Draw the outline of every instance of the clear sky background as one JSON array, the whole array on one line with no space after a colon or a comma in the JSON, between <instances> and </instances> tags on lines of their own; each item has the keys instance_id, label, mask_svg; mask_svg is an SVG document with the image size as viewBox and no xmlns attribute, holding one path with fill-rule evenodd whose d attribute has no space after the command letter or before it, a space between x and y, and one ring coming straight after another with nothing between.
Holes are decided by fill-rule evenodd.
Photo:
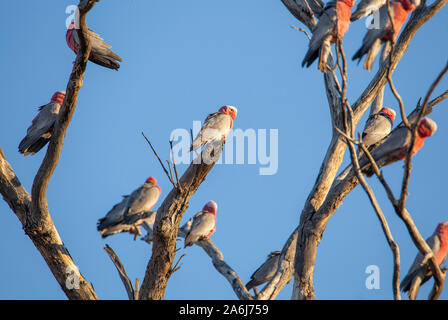
<instances>
[{"instance_id":1,"label":"clear sky background","mask_svg":"<svg viewBox=\"0 0 448 320\"><path fill-rule=\"evenodd\" d=\"M289 28L291 24L301 26L279 0L233 0L225 1L103 0L87 15L88 26L103 37L124 60L118 72L89 63L76 111L68 131L60 161L48 188L48 203L53 220L75 262L101 299L128 299L114 266L103 249L106 243L117 252L131 278L142 280L151 252L149 245L124 233L102 240L95 224L121 197L137 188L150 175L157 177L162 189L160 203L172 187L140 133L145 132L163 159L169 159L169 134L176 128L190 129L194 120L201 120L224 104L235 105L239 111L234 127L244 129L279 129L279 169L276 175L259 176L259 165L216 165L191 200L182 222L186 221L211 198L219 204L217 230L211 238L224 254L226 261L245 282L271 251L280 250L299 220L300 212L316 178L331 137L330 120L322 76L315 63L308 70L299 67L309 43L304 34ZM16 150L39 106L48 103L53 92L65 89L75 56L65 43L65 8L78 1L19 0L0 3L0 22L2 37L0 91L0 145L19 178L28 191L46 150L25 158ZM392 255L373 210L361 188L356 188L344 201L330 221L319 246L314 280L316 299L392 299ZM42 258L7 205L0 200L2 227L0 235L0 299L66 299ZM438 123L439 129L414 158L407 207L424 237L430 236L439 222L448 220L446 208L446 142L448 138L448 104L444 101L430 116ZM448 9L444 8L418 32L393 77L409 113L447 61L448 44L445 37L448 25ZM182 268L169 279L166 299L236 299L228 282L216 270L201 248L195 246L178 252L185 255ZM398 219L376 179L370 179L401 251L402 277L407 272L417 252L402 222ZM350 60L348 98L354 103L374 75ZM358 49L366 30L364 20L353 23L344 39L344 48L349 58ZM384 173L397 194L401 185L402 162L384 168ZM365 268L376 264L381 271L380 290L367 290ZM384 105L398 110L398 105L387 87ZM433 280L422 288L419 298L427 298ZM290 299L291 283L279 295L279 299ZM448 80L444 79L435 94L447 89ZM448 299L447 289L440 298ZM179 166L181 174L187 165Z\"/></svg>"}]
</instances>

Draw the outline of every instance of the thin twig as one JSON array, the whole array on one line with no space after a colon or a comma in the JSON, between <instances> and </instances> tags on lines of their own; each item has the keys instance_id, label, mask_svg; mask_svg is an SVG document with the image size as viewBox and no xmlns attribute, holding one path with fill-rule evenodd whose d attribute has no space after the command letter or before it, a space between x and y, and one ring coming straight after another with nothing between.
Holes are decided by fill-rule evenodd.
<instances>
[{"instance_id":1,"label":"thin twig","mask_svg":"<svg viewBox=\"0 0 448 320\"><path fill-rule=\"evenodd\" d=\"M171 178L169 173L167 169L165 167L163 163L158 154L152 145L150 141L142 131L142 134L145 139L151 148L153 152L157 158L164 171L167 176L169 180L173 185L175 188L176 186L176 185L172 178Z\"/></svg>"},{"instance_id":2,"label":"thin twig","mask_svg":"<svg viewBox=\"0 0 448 320\"><path fill-rule=\"evenodd\" d=\"M178 265L182 259L186 254L182 254L181 256L172 268L171 273L172 274L179 270L183 264ZM177 250L176 251L177 253Z\"/></svg>"},{"instance_id":3,"label":"thin twig","mask_svg":"<svg viewBox=\"0 0 448 320\"><path fill-rule=\"evenodd\" d=\"M310 41L311 41L311 37L310 36L306 30L302 28L296 27L292 25L290 25L291 28L295 30L300 31L304 33L305 33L305 34Z\"/></svg>"},{"instance_id":4,"label":"thin twig","mask_svg":"<svg viewBox=\"0 0 448 320\"><path fill-rule=\"evenodd\" d=\"M179 191L180 192L182 193L183 191L182 187L180 183L178 173L177 168L174 157L173 146L173 140L170 140L169 142L172 156L172 160L175 174L177 183L177 187Z\"/></svg>"},{"instance_id":5,"label":"thin twig","mask_svg":"<svg viewBox=\"0 0 448 320\"><path fill-rule=\"evenodd\" d=\"M132 283L127 274L123 265L117 255L114 251L107 243L104 249L106 251L117 270L125 288L128 296L129 300L135 300L135 294L134 290L132 286Z\"/></svg>"},{"instance_id":6,"label":"thin twig","mask_svg":"<svg viewBox=\"0 0 448 320\"><path fill-rule=\"evenodd\" d=\"M168 165L170 177L173 181L173 176L171 167L171 163L168 161L170 160L166 160L166 161Z\"/></svg>"}]
</instances>

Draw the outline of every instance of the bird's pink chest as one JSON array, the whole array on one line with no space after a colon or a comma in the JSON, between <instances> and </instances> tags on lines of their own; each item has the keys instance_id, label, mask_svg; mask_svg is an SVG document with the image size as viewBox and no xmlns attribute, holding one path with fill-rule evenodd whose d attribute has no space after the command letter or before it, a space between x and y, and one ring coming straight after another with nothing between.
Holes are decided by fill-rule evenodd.
<instances>
[{"instance_id":1,"label":"bird's pink chest","mask_svg":"<svg viewBox=\"0 0 448 320\"><path fill-rule=\"evenodd\" d=\"M406 10L399 1L395 1L391 3L393 12L394 30L395 31L392 35L392 30L382 39L384 40L390 40L395 39L398 35L405 21L406 21L409 14L412 10Z\"/></svg>"},{"instance_id":2,"label":"bird's pink chest","mask_svg":"<svg viewBox=\"0 0 448 320\"><path fill-rule=\"evenodd\" d=\"M436 260L439 265L443 264L446 258L446 256L448 253L448 235L444 234L440 235L442 236L439 235L440 240L440 246L439 250L435 255Z\"/></svg>"},{"instance_id":3,"label":"bird's pink chest","mask_svg":"<svg viewBox=\"0 0 448 320\"><path fill-rule=\"evenodd\" d=\"M353 7L353 3L349 0L341 0L336 2L337 14L338 23L337 28L338 28L337 32L338 39L342 39L344 35L347 31L349 28L351 12L351 8Z\"/></svg>"},{"instance_id":4,"label":"bird's pink chest","mask_svg":"<svg viewBox=\"0 0 448 320\"><path fill-rule=\"evenodd\" d=\"M212 229L207 236L208 237L210 237L216 230L216 216L217 215L213 214L214 220L213 228Z\"/></svg>"},{"instance_id":5,"label":"bird's pink chest","mask_svg":"<svg viewBox=\"0 0 448 320\"><path fill-rule=\"evenodd\" d=\"M79 47L75 40L73 36L73 33L74 29L71 29L67 31L66 36L66 41L68 46L76 53L78 52Z\"/></svg>"},{"instance_id":6,"label":"bird's pink chest","mask_svg":"<svg viewBox=\"0 0 448 320\"><path fill-rule=\"evenodd\" d=\"M425 139L417 135L414 146L412 152L412 156L416 154L419 149L423 147Z\"/></svg>"},{"instance_id":7,"label":"bird's pink chest","mask_svg":"<svg viewBox=\"0 0 448 320\"><path fill-rule=\"evenodd\" d=\"M418 135L417 136L414 145L411 155L412 156L413 156L417 153L419 149L423 147L425 138L423 138ZM398 160L401 160L405 161L409 145L405 145L407 146L403 147L400 153L397 157Z\"/></svg>"}]
</instances>

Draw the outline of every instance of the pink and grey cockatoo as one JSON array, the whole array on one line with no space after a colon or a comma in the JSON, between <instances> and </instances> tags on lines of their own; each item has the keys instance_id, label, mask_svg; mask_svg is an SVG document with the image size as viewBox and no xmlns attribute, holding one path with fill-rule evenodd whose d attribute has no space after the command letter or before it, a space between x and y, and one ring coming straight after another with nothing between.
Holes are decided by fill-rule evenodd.
<instances>
[{"instance_id":1,"label":"pink and grey cockatoo","mask_svg":"<svg viewBox=\"0 0 448 320\"><path fill-rule=\"evenodd\" d=\"M216 228L216 215L218 207L215 201L211 200L205 205L201 211L194 215L190 230L186 234L184 247L191 246L198 241L204 240L209 237L215 232Z\"/></svg>"},{"instance_id":2,"label":"pink and grey cockatoo","mask_svg":"<svg viewBox=\"0 0 448 320\"><path fill-rule=\"evenodd\" d=\"M358 59L358 63L367 53L367 56L364 64L364 68L370 71L371 70L376 57L383 43L390 40L395 39L398 35L402 26L406 20L410 12L420 5L420 0L395 0L390 3L391 13L394 24L394 32L393 32L388 13L387 5L382 6L379 10L379 26L371 28L364 37L362 47L353 55L352 60Z\"/></svg>"},{"instance_id":3,"label":"pink and grey cockatoo","mask_svg":"<svg viewBox=\"0 0 448 320\"><path fill-rule=\"evenodd\" d=\"M309 21L313 19L314 17L318 18L322 13L324 8L324 4L322 0L282 0L283 3L294 16L300 21L305 24Z\"/></svg>"},{"instance_id":4,"label":"pink and grey cockatoo","mask_svg":"<svg viewBox=\"0 0 448 320\"><path fill-rule=\"evenodd\" d=\"M352 13L350 19L352 22L360 19L374 13L375 12L379 10L382 6L386 4L387 0L361 0L358 4L356 8L355 12Z\"/></svg>"},{"instance_id":5,"label":"pink and grey cockatoo","mask_svg":"<svg viewBox=\"0 0 448 320\"><path fill-rule=\"evenodd\" d=\"M380 140L385 137L390 133L393 126L393 122L396 114L394 110L389 108L383 107L378 113L371 115L368 119L364 130L362 134L363 142L367 147L374 144Z\"/></svg>"},{"instance_id":6,"label":"pink and grey cockatoo","mask_svg":"<svg viewBox=\"0 0 448 320\"><path fill-rule=\"evenodd\" d=\"M88 32L91 42L91 52L89 58L89 60L97 64L107 68L118 70L120 68L120 64L116 61L122 62L122 59L116 54L110 50L111 46L105 42L103 40L100 36L93 31L89 29ZM75 26L75 22L72 22L69 27L66 34L66 41L69 47L77 54L79 47L79 37L77 33L78 32Z\"/></svg>"},{"instance_id":7,"label":"pink and grey cockatoo","mask_svg":"<svg viewBox=\"0 0 448 320\"><path fill-rule=\"evenodd\" d=\"M200 131L190 147L190 151L193 151L213 141L224 140L232 128L233 126L233 121L237 115L237 109L233 106L229 106L227 105L220 108L219 111L208 115Z\"/></svg>"},{"instance_id":8,"label":"pink and grey cockatoo","mask_svg":"<svg viewBox=\"0 0 448 320\"><path fill-rule=\"evenodd\" d=\"M326 6L323 13L322 13L316 26L312 31L313 33L311 40L309 43L309 48L302 62L302 67L304 66L309 67L319 56L319 62L318 67L322 72L326 72L328 55L330 54L331 48L331 43L335 43L338 38L342 39L349 27L351 11L355 1L347 0L338 0L329 2Z\"/></svg>"},{"instance_id":9,"label":"pink and grey cockatoo","mask_svg":"<svg viewBox=\"0 0 448 320\"><path fill-rule=\"evenodd\" d=\"M253 288L263 284L271 280L275 274L277 270L281 251L274 251L269 254L266 261L251 275L251 279L246 285L247 290L251 290Z\"/></svg>"},{"instance_id":10,"label":"pink and grey cockatoo","mask_svg":"<svg viewBox=\"0 0 448 320\"><path fill-rule=\"evenodd\" d=\"M65 91L58 91L52 95L51 102L39 108L39 112L28 129L26 135L20 143L18 148L20 153L24 154L26 156L29 154L35 154L45 146L49 141L51 137L53 128L58 116L60 109L65 97Z\"/></svg>"},{"instance_id":11,"label":"pink and grey cockatoo","mask_svg":"<svg viewBox=\"0 0 448 320\"><path fill-rule=\"evenodd\" d=\"M161 194L161 190L154 177L149 177L144 184L129 195L124 196L123 200L117 204L107 213L105 217L99 220L97 228L103 237L113 234L123 232L129 232L135 234L136 236L140 234L139 226L147 219L151 218L153 214L152 209Z\"/></svg>"},{"instance_id":12,"label":"pink and grey cockatoo","mask_svg":"<svg viewBox=\"0 0 448 320\"><path fill-rule=\"evenodd\" d=\"M380 168L398 160L405 160L411 141L411 132L406 127L402 126L396 130L387 138L371 153ZM437 124L431 119L429 117L422 119L418 126L417 134L411 155L414 156L423 145L426 138L431 136L437 131ZM370 163L365 155L360 160L361 169ZM369 176L373 174L370 169L366 174Z\"/></svg>"},{"instance_id":13,"label":"pink and grey cockatoo","mask_svg":"<svg viewBox=\"0 0 448 320\"><path fill-rule=\"evenodd\" d=\"M430 279L432 276L432 272L428 262L422 265L425 257L419 252L416 257L413 264L410 268L407 274L400 284L400 289L405 292L408 292L408 295L411 300L415 300L417 296L420 286ZM448 251L448 222L443 222L438 225L433 235L426 240L427 244L432 250L435 255L435 258L440 267L445 262Z\"/></svg>"}]
</instances>

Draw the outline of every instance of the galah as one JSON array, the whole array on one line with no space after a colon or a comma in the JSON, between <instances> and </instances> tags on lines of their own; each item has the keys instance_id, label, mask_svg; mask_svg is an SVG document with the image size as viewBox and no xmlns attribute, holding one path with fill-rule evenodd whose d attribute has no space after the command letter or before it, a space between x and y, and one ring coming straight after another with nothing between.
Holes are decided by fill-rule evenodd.
<instances>
[{"instance_id":1,"label":"galah","mask_svg":"<svg viewBox=\"0 0 448 320\"><path fill-rule=\"evenodd\" d=\"M379 10L379 21L372 21L372 23L378 23L378 26L370 28L364 37L361 48L353 55L352 60L358 59L358 63L367 53L367 56L364 64L364 68L370 71L371 70L376 57L383 43L390 40L395 39L398 35L402 26L406 20L410 12L420 5L420 0L395 0L390 3L391 14L394 24L394 32L393 32L387 9L387 5L383 5Z\"/></svg>"},{"instance_id":2,"label":"galah","mask_svg":"<svg viewBox=\"0 0 448 320\"><path fill-rule=\"evenodd\" d=\"M201 211L194 215L190 230L188 232L185 237L184 248L192 245L198 241L204 240L209 237L215 232L216 228L216 215L218 207L215 201L211 200L205 205Z\"/></svg>"},{"instance_id":3,"label":"galah","mask_svg":"<svg viewBox=\"0 0 448 320\"><path fill-rule=\"evenodd\" d=\"M157 180L153 177L149 177L143 185L134 191L129 195L129 199L126 207L124 211L124 220L129 223L129 221L133 221L141 215L145 213L150 212L157 201L161 193L161 188L157 184Z\"/></svg>"},{"instance_id":4,"label":"galah","mask_svg":"<svg viewBox=\"0 0 448 320\"><path fill-rule=\"evenodd\" d=\"M97 228L103 237L113 234L123 232L129 232L137 236L141 233L139 228L146 219L151 219L154 213L150 212L160 196L161 190L154 177L149 177L144 184L129 195L124 196L122 201L114 206L106 215L105 217L99 220Z\"/></svg>"},{"instance_id":5,"label":"galah","mask_svg":"<svg viewBox=\"0 0 448 320\"><path fill-rule=\"evenodd\" d=\"M380 167L385 166L393 162L400 160L405 160L411 141L411 133L404 125L395 131L381 144L372 152L372 156ZM427 117L422 120L418 125L417 134L411 154L411 157L415 155L419 149L423 147L425 139L433 135L437 129L437 124L431 119ZM361 169L370 163L366 156L363 156L360 161ZM372 175L371 170L366 175Z\"/></svg>"},{"instance_id":6,"label":"galah","mask_svg":"<svg viewBox=\"0 0 448 320\"><path fill-rule=\"evenodd\" d=\"M355 0L338 0L329 2L325 7L324 11L321 15L317 24L313 30L313 34L309 44L309 48L302 62L302 67L304 66L308 67L319 57L318 69L325 73L327 66L327 59L331 50L330 43L335 43L337 39L342 39L349 27L350 22L351 8L353 7Z\"/></svg>"},{"instance_id":7,"label":"galah","mask_svg":"<svg viewBox=\"0 0 448 320\"><path fill-rule=\"evenodd\" d=\"M385 137L390 133L393 126L393 122L396 114L394 110L389 108L383 107L378 113L371 115L368 119L364 130L362 134L363 142L367 147L374 144L380 140Z\"/></svg>"},{"instance_id":8,"label":"galah","mask_svg":"<svg viewBox=\"0 0 448 320\"><path fill-rule=\"evenodd\" d=\"M425 257L419 252L416 257L413 264L410 268L407 274L400 284L400 289L405 292L408 292L408 295L411 300L415 300L419 290L420 286L430 279L432 276L432 272L428 261L423 265ZM438 225L433 235L425 240L433 252L436 260L440 267L445 262L448 251L448 222L443 222Z\"/></svg>"},{"instance_id":9,"label":"galah","mask_svg":"<svg viewBox=\"0 0 448 320\"><path fill-rule=\"evenodd\" d=\"M294 16L300 21L304 23L315 17L319 17L322 13L324 8L324 4L322 0L282 0L283 3Z\"/></svg>"},{"instance_id":10,"label":"galah","mask_svg":"<svg viewBox=\"0 0 448 320\"><path fill-rule=\"evenodd\" d=\"M266 261L251 275L251 279L246 285L247 290L251 290L253 288L263 284L271 280L275 274L277 270L281 251L274 251L269 254Z\"/></svg>"},{"instance_id":11,"label":"galah","mask_svg":"<svg viewBox=\"0 0 448 320\"><path fill-rule=\"evenodd\" d=\"M191 144L190 151L193 151L213 141L224 140L232 128L233 126L233 121L237 115L237 109L233 106L229 106L227 105L220 108L219 111L208 115L204 122L203 126L195 139Z\"/></svg>"},{"instance_id":12,"label":"galah","mask_svg":"<svg viewBox=\"0 0 448 320\"><path fill-rule=\"evenodd\" d=\"M20 153L24 154L26 156L29 154L35 154L45 146L49 141L51 137L53 128L58 116L60 109L65 97L65 91L58 91L53 94L50 103L49 103L40 107L39 112L32 122L31 126L27 129L27 133L20 143L18 148Z\"/></svg>"},{"instance_id":13,"label":"galah","mask_svg":"<svg viewBox=\"0 0 448 320\"><path fill-rule=\"evenodd\" d=\"M357 6L355 12L352 13L350 19L352 22L360 19L374 13L375 12L379 10L382 6L386 4L387 0L361 0Z\"/></svg>"},{"instance_id":14,"label":"galah","mask_svg":"<svg viewBox=\"0 0 448 320\"><path fill-rule=\"evenodd\" d=\"M102 38L92 30L88 29L88 33L90 37L91 45L91 52L89 58L89 60L101 66L112 69L118 70L120 68L120 64L116 61L122 62L122 59L116 54L110 50L111 46L105 42L104 42ZM72 22L69 27L66 34L66 41L70 49L71 49L77 54L79 47L79 39L78 32L75 26L75 22Z\"/></svg>"}]
</instances>

